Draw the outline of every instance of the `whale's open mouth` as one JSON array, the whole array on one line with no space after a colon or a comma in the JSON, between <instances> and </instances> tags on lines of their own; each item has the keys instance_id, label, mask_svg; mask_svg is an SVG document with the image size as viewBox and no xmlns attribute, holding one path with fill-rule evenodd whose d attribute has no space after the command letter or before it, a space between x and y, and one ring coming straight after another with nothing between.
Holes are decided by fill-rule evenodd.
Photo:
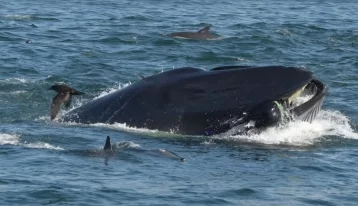
<instances>
[{"instance_id":1,"label":"whale's open mouth","mask_svg":"<svg viewBox=\"0 0 358 206\"><path fill-rule=\"evenodd\" d=\"M263 106L259 116L253 115L253 118L242 119L240 120L245 120L237 124L242 126L241 132L245 133L251 131L252 129L265 128L269 126L272 126L294 120L298 120L308 122L312 122L316 117L321 109L327 89L327 86L320 81L316 79L312 79L310 82L303 86L299 89L293 92L288 96L282 98L271 103L265 104L268 106Z\"/></svg>"},{"instance_id":2,"label":"whale's open mouth","mask_svg":"<svg viewBox=\"0 0 358 206\"><path fill-rule=\"evenodd\" d=\"M297 95L293 96L285 101L286 105L288 102L288 107L292 115L296 118L303 121L312 122L315 118L321 109L327 89L327 86L325 85L317 79L314 79L306 85L301 89Z\"/></svg>"}]
</instances>

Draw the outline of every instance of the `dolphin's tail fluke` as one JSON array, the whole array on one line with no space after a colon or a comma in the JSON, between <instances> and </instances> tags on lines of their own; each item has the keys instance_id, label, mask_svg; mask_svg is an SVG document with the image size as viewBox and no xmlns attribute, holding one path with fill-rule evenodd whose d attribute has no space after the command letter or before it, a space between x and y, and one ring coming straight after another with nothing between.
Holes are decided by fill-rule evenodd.
<instances>
[{"instance_id":1,"label":"dolphin's tail fluke","mask_svg":"<svg viewBox=\"0 0 358 206\"><path fill-rule=\"evenodd\" d=\"M111 150L111 143L110 136L107 136L104 148L104 151L109 150Z\"/></svg>"}]
</instances>

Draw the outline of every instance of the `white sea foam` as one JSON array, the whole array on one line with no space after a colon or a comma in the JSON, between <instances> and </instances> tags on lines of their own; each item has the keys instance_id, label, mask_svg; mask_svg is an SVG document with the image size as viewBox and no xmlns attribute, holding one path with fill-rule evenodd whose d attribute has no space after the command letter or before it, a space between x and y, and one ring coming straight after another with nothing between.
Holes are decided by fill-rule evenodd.
<instances>
[{"instance_id":1,"label":"white sea foam","mask_svg":"<svg viewBox=\"0 0 358 206\"><path fill-rule=\"evenodd\" d=\"M246 59L241 57L237 57L236 60L241 62L246 61L248 61Z\"/></svg>"},{"instance_id":2,"label":"white sea foam","mask_svg":"<svg viewBox=\"0 0 358 206\"><path fill-rule=\"evenodd\" d=\"M0 133L0 145L4 145L8 144L13 145L17 145L19 144L19 140L20 136L18 135L13 135L2 133Z\"/></svg>"},{"instance_id":3,"label":"white sea foam","mask_svg":"<svg viewBox=\"0 0 358 206\"><path fill-rule=\"evenodd\" d=\"M33 15L29 15L17 14L10 14L12 15L8 15L0 16L5 19L18 20L22 20L29 19L33 18Z\"/></svg>"},{"instance_id":4,"label":"white sea foam","mask_svg":"<svg viewBox=\"0 0 358 206\"><path fill-rule=\"evenodd\" d=\"M133 142L131 141L121 141L123 142L118 142L114 144L116 148L116 149L129 148L136 149L140 149L141 147L141 145Z\"/></svg>"},{"instance_id":5,"label":"white sea foam","mask_svg":"<svg viewBox=\"0 0 358 206\"><path fill-rule=\"evenodd\" d=\"M319 114L315 120L311 123L298 121L291 122L285 125L270 128L259 134L245 135L230 135L226 136L222 134L213 138L236 140L261 143L266 144L280 144L302 146L314 144L316 142L321 140L325 136L338 136L343 138L358 139L358 135L351 126L348 118L341 113L337 111L328 111L323 110Z\"/></svg>"},{"instance_id":6,"label":"white sea foam","mask_svg":"<svg viewBox=\"0 0 358 206\"><path fill-rule=\"evenodd\" d=\"M29 143L20 141L20 135L14 134L12 134L0 133L0 145L12 145L25 147L30 148L37 148L55 150L64 150L64 149L58 146L54 146L48 143L42 142Z\"/></svg>"},{"instance_id":7,"label":"white sea foam","mask_svg":"<svg viewBox=\"0 0 358 206\"><path fill-rule=\"evenodd\" d=\"M4 82L8 83L9 82L13 84L23 83L27 83L31 81L28 80L23 78L6 78L8 79L0 80L0 82Z\"/></svg>"},{"instance_id":8,"label":"white sea foam","mask_svg":"<svg viewBox=\"0 0 358 206\"><path fill-rule=\"evenodd\" d=\"M225 133L217 135L211 137L209 141L203 142L203 144L210 144L217 139L225 139L231 141L238 141L253 142L262 144L279 145L279 144L286 145L302 146L311 145L317 142L324 140L324 137L331 136L337 136L343 138L354 139L358 139L358 134L351 126L349 118L338 111L322 110L318 115L316 119L311 123L299 121L294 121L287 124L269 128L259 134L241 135L231 135L235 132L235 128ZM96 127L103 127L117 130L126 131L137 133L141 133L155 137L157 136L162 137L174 137L183 136L169 132L165 132L143 128L130 127L125 124L117 123L111 124L97 123L90 125ZM67 123L65 124L78 125L82 125L75 123Z\"/></svg>"},{"instance_id":9,"label":"white sea foam","mask_svg":"<svg viewBox=\"0 0 358 206\"><path fill-rule=\"evenodd\" d=\"M28 92L23 90L17 90L19 91L14 91L10 93L12 94L22 94Z\"/></svg>"},{"instance_id":10,"label":"white sea foam","mask_svg":"<svg viewBox=\"0 0 358 206\"><path fill-rule=\"evenodd\" d=\"M21 145L29 148L38 148L43 149L58 150L64 150L64 149L58 146L54 146L48 143L42 142L37 142L33 143L26 143Z\"/></svg>"},{"instance_id":11,"label":"white sea foam","mask_svg":"<svg viewBox=\"0 0 358 206\"><path fill-rule=\"evenodd\" d=\"M108 128L121 130L124 131L128 131L142 133L158 133L158 130L152 130L144 128L139 128L127 126L124 122L123 124L121 123L108 124L102 123L94 123L96 124L91 124L92 126L99 127L104 127Z\"/></svg>"}]
</instances>

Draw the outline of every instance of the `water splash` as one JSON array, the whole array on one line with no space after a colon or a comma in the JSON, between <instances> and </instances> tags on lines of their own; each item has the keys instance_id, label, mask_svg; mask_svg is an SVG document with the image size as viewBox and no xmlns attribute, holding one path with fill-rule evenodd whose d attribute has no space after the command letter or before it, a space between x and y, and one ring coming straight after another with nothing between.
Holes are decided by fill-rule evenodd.
<instances>
[{"instance_id":1,"label":"water splash","mask_svg":"<svg viewBox=\"0 0 358 206\"><path fill-rule=\"evenodd\" d=\"M48 143L42 142L37 142L33 143L23 142L20 141L20 135L14 134L12 134L0 133L0 145L11 145L20 146L28 148L37 148L41 149L58 150L64 150L64 149L58 146L54 146Z\"/></svg>"},{"instance_id":2,"label":"water splash","mask_svg":"<svg viewBox=\"0 0 358 206\"><path fill-rule=\"evenodd\" d=\"M139 133L147 133L145 134L153 133L157 133L160 131L156 130L152 130L145 128L139 128L127 126L126 123L116 123L112 124L98 123L94 123L96 124L91 124L91 126L100 127L104 127L108 128L115 129L123 131L127 131Z\"/></svg>"},{"instance_id":3,"label":"water splash","mask_svg":"<svg viewBox=\"0 0 358 206\"><path fill-rule=\"evenodd\" d=\"M42 149L57 150L64 150L64 149L58 146L54 146L48 143L42 142L37 142L33 143L25 143L21 145L24 146L28 148L35 148Z\"/></svg>"},{"instance_id":4,"label":"water splash","mask_svg":"<svg viewBox=\"0 0 358 206\"><path fill-rule=\"evenodd\" d=\"M113 87L109 88L102 92L96 97L93 100L103 97L114 92L124 88L130 85L132 83L130 82L123 84L120 83Z\"/></svg>"},{"instance_id":5,"label":"water splash","mask_svg":"<svg viewBox=\"0 0 358 206\"><path fill-rule=\"evenodd\" d=\"M318 115L316 119L311 123L299 121L294 121L284 125L276 126L278 127L269 128L263 132L259 134L245 135L227 135L223 134L213 137L219 139L227 139L233 141L242 141L259 143L266 144L279 144L299 146L303 146L315 144L316 142L323 141L325 136L338 136L342 138L354 139L358 139L358 133L356 133L350 124L350 120L344 115L338 111L322 110Z\"/></svg>"},{"instance_id":6,"label":"water splash","mask_svg":"<svg viewBox=\"0 0 358 206\"><path fill-rule=\"evenodd\" d=\"M27 91L23 90L20 90L11 92L9 93L14 94L16 95L19 94L27 93Z\"/></svg>"},{"instance_id":7,"label":"water splash","mask_svg":"<svg viewBox=\"0 0 358 206\"><path fill-rule=\"evenodd\" d=\"M27 79L21 78L9 78L1 80L0 79L0 83L8 83L12 84L27 83L32 82L32 81Z\"/></svg>"},{"instance_id":8,"label":"water splash","mask_svg":"<svg viewBox=\"0 0 358 206\"><path fill-rule=\"evenodd\" d=\"M2 133L0 133L0 145L5 145L9 144L12 145L17 145L19 144L19 140L20 136L18 135L13 135Z\"/></svg>"},{"instance_id":9,"label":"water splash","mask_svg":"<svg viewBox=\"0 0 358 206\"><path fill-rule=\"evenodd\" d=\"M139 149L143 147L141 145L131 141L123 141L121 142L117 142L112 146L115 146L115 149L127 149L125 148L134 149Z\"/></svg>"},{"instance_id":10,"label":"water splash","mask_svg":"<svg viewBox=\"0 0 358 206\"><path fill-rule=\"evenodd\" d=\"M337 136L341 138L354 139L358 139L358 134L351 126L349 118L340 112L338 111L322 110L317 117L312 123L297 121L290 122L287 124L269 128L261 133L257 134L243 135L232 135L235 128L225 133L213 136L212 139L225 139L231 141L240 141L274 145L284 145L303 146L312 145L318 142L323 141L325 136ZM129 127L125 124L116 123L112 124L96 123L91 126L102 127L138 133L144 133L153 136L163 136L167 137L176 136L182 136L164 132L142 128Z\"/></svg>"}]
</instances>

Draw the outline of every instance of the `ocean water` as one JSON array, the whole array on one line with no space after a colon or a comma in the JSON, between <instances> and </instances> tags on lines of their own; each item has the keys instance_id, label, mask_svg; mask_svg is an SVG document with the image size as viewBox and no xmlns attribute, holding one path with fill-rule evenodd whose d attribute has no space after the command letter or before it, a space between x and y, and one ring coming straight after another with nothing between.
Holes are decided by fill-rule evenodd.
<instances>
[{"instance_id":1,"label":"ocean water","mask_svg":"<svg viewBox=\"0 0 358 206\"><path fill-rule=\"evenodd\" d=\"M271 1L195 0L186 2L176 0L162 1L154 0L128 1L103 0L33 1L26 0L16 1L0 1L0 205L245 205L356 205L358 201L358 134L357 130L358 114L358 5L355 0ZM148 76L175 68L189 66L207 69L226 65L281 65L302 67L313 72L315 76L330 86L322 110L313 123L293 122L285 126L272 128L258 135L246 136L223 134L210 137L191 137L140 128L131 128L123 124L108 125L104 124L85 125L51 122L49 118L49 106L55 92L46 90L55 83L65 83L87 94L73 99L71 109L140 80L138 75ZM208 24L212 25L211 32L221 36L219 40L201 41L170 38L162 35L170 32L199 30ZM108 134L118 149L110 154L104 154L101 149ZM178 156L168 155L166 151L174 152ZM59 115L63 116L67 111L63 109Z\"/></svg>"}]
</instances>

